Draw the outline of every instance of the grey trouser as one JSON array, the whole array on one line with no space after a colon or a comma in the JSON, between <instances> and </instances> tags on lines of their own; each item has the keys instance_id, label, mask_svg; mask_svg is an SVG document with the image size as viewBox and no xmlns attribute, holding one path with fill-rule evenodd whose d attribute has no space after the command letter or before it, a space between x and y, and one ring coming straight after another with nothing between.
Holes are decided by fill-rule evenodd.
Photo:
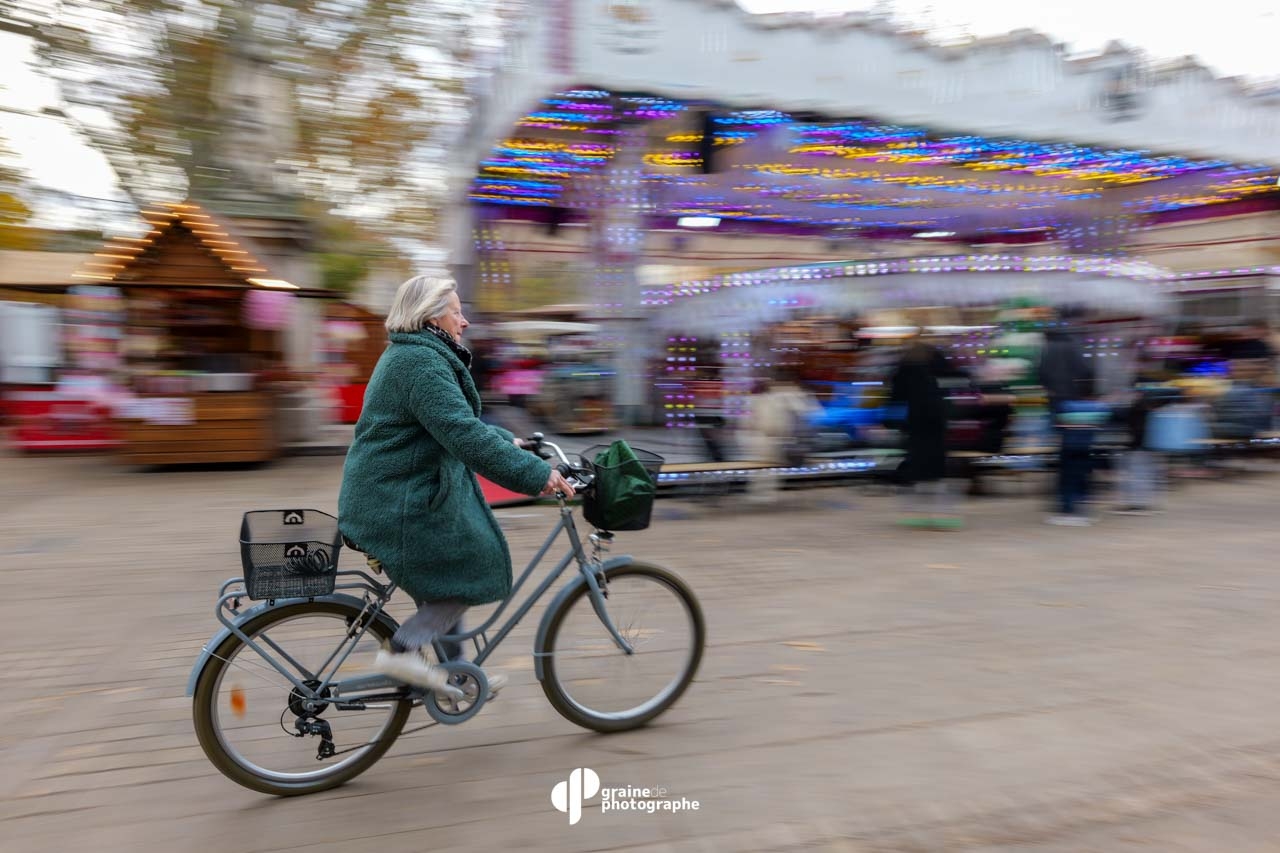
<instances>
[{"instance_id":1,"label":"grey trouser","mask_svg":"<svg viewBox=\"0 0 1280 853\"><path fill-rule=\"evenodd\" d=\"M392 651L401 652L428 649L441 634L456 634L462 631L461 618L469 606L455 598L435 601L417 601L418 609L416 613L401 624L391 640ZM444 649L446 661L461 656L461 647L455 643L446 643Z\"/></svg>"}]
</instances>

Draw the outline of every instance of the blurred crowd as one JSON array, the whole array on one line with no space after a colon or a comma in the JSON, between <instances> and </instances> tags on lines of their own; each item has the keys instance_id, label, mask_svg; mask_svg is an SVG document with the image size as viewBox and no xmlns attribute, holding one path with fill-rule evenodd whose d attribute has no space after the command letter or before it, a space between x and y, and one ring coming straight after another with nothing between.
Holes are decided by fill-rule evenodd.
<instances>
[{"instance_id":1,"label":"blurred crowd","mask_svg":"<svg viewBox=\"0 0 1280 853\"><path fill-rule=\"evenodd\" d=\"M785 471L857 449L898 450L902 455L891 476L905 495L904 525L939 528L960 526L955 479L981 464L1016 464L1033 458L1054 469L1056 480L1050 524L1085 526L1102 503L1094 476L1101 467L1110 471L1108 509L1135 514L1158 510L1162 485L1169 475L1206 476L1213 460L1229 449L1248 448L1271 436L1275 404L1275 346L1270 329L1261 321L1223 330L1186 326L1169 335L1146 323L1118 324L1068 306L999 328L947 327L862 328L847 331L848 352L839 360L832 346L771 348L787 355L754 379L748 397L734 418L723 417L727 404L694 418L710 460L735 458L776 467L754 479L752 500L773 501Z\"/></svg>"}]
</instances>

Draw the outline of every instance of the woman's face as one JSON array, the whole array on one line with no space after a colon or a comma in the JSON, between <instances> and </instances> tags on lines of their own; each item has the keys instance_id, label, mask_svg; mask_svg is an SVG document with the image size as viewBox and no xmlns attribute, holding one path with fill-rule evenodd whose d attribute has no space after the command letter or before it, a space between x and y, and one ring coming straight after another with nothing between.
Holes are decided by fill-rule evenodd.
<instances>
[{"instance_id":1,"label":"woman's face","mask_svg":"<svg viewBox=\"0 0 1280 853\"><path fill-rule=\"evenodd\" d=\"M432 323L450 334L456 342L461 343L462 339L462 332L470 325L463 314L460 300L457 294L453 293L449 296L448 306L444 313L434 319Z\"/></svg>"}]
</instances>

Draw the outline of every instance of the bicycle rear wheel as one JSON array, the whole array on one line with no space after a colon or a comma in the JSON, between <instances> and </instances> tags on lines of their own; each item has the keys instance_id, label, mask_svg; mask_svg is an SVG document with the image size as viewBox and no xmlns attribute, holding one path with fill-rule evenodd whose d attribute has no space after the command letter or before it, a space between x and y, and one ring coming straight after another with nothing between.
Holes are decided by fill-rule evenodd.
<instances>
[{"instance_id":1,"label":"bicycle rear wheel","mask_svg":"<svg viewBox=\"0 0 1280 853\"><path fill-rule=\"evenodd\" d=\"M670 571L650 564L635 563L606 570L607 592L605 608L616 629L635 651L630 655L620 649L594 610L588 586L582 585L550 615L543 646L535 651L544 659L543 689L552 705L567 719L586 728L608 733L636 728L654 719L677 701L695 676L705 644L705 627L700 605L683 580Z\"/></svg>"},{"instance_id":2,"label":"bicycle rear wheel","mask_svg":"<svg viewBox=\"0 0 1280 853\"><path fill-rule=\"evenodd\" d=\"M302 707L302 696L294 685L234 634L220 643L199 677L194 694L194 722L198 740L211 762L229 779L258 792L285 796L311 793L339 786L368 769L386 752L404 727L413 703L407 698L373 704L362 710L340 710L332 703L323 703L310 713ZM375 619L358 639L347 636L361 610L340 602L300 602L271 609L242 626L243 633L265 649L298 679L318 687L319 680L332 675L332 682L357 675L368 666L382 641L389 639L395 629ZM318 760L319 734L299 734L296 723L300 718L318 725L328 724L335 754Z\"/></svg>"}]
</instances>

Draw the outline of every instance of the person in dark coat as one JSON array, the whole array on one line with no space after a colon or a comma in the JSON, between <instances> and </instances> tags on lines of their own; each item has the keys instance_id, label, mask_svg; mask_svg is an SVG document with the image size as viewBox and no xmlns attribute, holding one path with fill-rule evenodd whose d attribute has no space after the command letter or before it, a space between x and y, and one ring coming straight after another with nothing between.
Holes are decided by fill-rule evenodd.
<instances>
[{"instance_id":1,"label":"person in dark coat","mask_svg":"<svg viewBox=\"0 0 1280 853\"><path fill-rule=\"evenodd\" d=\"M572 497L573 489L548 463L524 450L511 432L482 422L480 397L469 372L471 354L461 343L467 324L452 280L417 275L401 285L386 322L390 340L372 375L344 467L338 510L340 531L349 542L382 565L388 576L415 600L419 610L403 624L374 662L376 671L409 684L438 690L446 683L447 673L423 654L441 633L457 633L465 609L505 598L512 588L512 563L505 538L481 491L473 471L512 491L528 495L563 493ZM491 692L501 685L503 677L489 676Z\"/></svg>"},{"instance_id":2,"label":"person in dark coat","mask_svg":"<svg viewBox=\"0 0 1280 853\"><path fill-rule=\"evenodd\" d=\"M924 516L907 518L904 523L913 526L954 527L960 522L946 510L945 480L947 463L946 444L948 414L946 394L939 380L950 372L947 361L939 349L917 338L909 343L892 377L889 401L905 408L906 455L899 468L900 481L913 491L913 503L918 500L922 491L932 491L932 512Z\"/></svg>"},{"instance_id":3,"label":"person in dark coat","mask_svg":"<svg viewBox=\"0 0 1280 853\"><path fill-rule=\"evenodd\" d=\"M1049 408L1059 434L1060 446L1058 465L1058 498L1059 514L1049 518L1051 523L1076 526L1089 525L1089 519L1082 511L1082 503L1089 492L1093 435L1095 430L1091 421L1093 414L1091 404L1095 396L1095 373L1085 355L1080 332L1076 324L1084 313L1078 309L1066 307L1060 316L1063 324L1048 330L1039 365L1039 379L1047 394Z\"/></svg>"},{"instance_id":4,"label":"person in dark coat","mask_svg":"<svg viewBox=\"0 0 1280 853\"><path fill-rule=\"evenodd\" d=\"M1254 361L1262 363L1269 367L1275 356L1274 351L1270 343L1271 332L1267 324L1260 320L1249 325L1235 340L1228 343L1225 354L1227 358L1233 361Z\"/></svg>"}]
</instances>

